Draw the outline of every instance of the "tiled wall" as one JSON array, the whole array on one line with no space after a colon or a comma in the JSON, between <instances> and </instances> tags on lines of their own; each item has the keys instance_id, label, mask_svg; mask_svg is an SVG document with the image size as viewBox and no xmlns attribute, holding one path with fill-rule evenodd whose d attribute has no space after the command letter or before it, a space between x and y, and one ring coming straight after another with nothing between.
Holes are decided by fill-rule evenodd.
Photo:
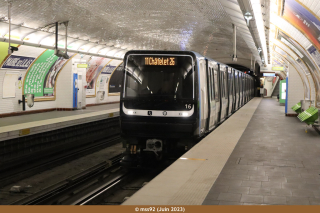
<instances>
[{"instance_id":1,"label":"tiled wall","mask_svg":"<svg viewBox=\"0 0 320 213\"><path fill-rule=\"evenodd\" d=\"M64 66L57 77L56 86L56 99L48 101L39 101L35 102L33 107L29 108L26 104L26 111L37 110L49 109L56 108L73 108L73 83L72 62L72 58ZM4 79L7 69L0 69L0 115L3 114L18 112L22 112L22 104L18 104L18 100L22 98L22 88L19 89L18 82L17 78L15 89L16 94L14 98L3 98L3 83ZM18 51L13 53L13 55L25 56L30 57L34 57L36 58L46 49L33 47L25 46L20 46ZM107 85L106 86L106 94L104 100L101 100L97 97L91 98L86 98L86 104L95 104L102 103L115 102L119 101L119 96L108 96ZM24 83L24 78L27 70L18 71L22 76L22 80ZM80 55L75 55L74 58L80 58ZM97 79L100 80L101 76ZM85 95L85 89L84 91L84 97ZM85 58L90 59L86 56ZM85 85L84 81L83 85Z\"/></svg>"},{"instance_id":2,"label":"tiled wall","mask_svg":"<svg viewBox=\"0 0 320 213\"><path fill-rule=\"evenodd\" d=\"M295 68L290 64L289 67L288 87L288 109L287 113L290 114L297 114L290 108L299 102L304 99L304 91L303 84L301 78Z\"/></svg>"},{"instance_id":3,"label":"tiled wall","mask_svg":"<svg viewBox=\"0 0 320 213\"><path fill-rule=\"evenodd\" d=\"M2 114L16 112L22 111L22 104L18 104L18 100L23 98L22 97L22 87L20 90L18 86L18 81L17 79L15 90L15 98L3 98L3 83L5 75L5 73L9 70L7 69L0 69L0 114ZM13 53L13 55L25 56L29 57L33 57L37 58L45 49L33 47L24 46L20 46L18 51ZM50 108L54 103L53 104L51 100L51 103L45 102L47 103L36 104L31 108L26 107L26 110L30 110L43 109ZM26 73L26 70L22 70L24 71L19 71L19 75L22 74L22 78L23 80Z\"/></svg>"}]
</instances>

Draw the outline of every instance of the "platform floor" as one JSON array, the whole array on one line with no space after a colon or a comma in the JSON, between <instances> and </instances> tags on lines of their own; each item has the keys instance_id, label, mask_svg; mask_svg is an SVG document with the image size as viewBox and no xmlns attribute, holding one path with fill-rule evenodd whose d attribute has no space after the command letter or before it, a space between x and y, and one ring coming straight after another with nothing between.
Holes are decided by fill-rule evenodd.
<instances>
[{"instance_id":1,"label":"platform floor","mask_svg":"<svg viewBox=\"0 0 320 213\"><path fill-rule=\"evenodd\" d=\"M110 118L119 116L119 103L114 104L110 104L88 107L86 109L71 111L54 111L24 115L8 117L4 118L0 118L0 141L3 141L20 137L27 135L37 134L40 133L82 124Z\"/></svg>"},{"instance_id":2,"label":"platform floor","mask_svg":"<svg viewBox=\"0 0 320 213\"><path fill-rule=\"evenodd\" d=\"M0 127L24 123L38 121L55 118L63 117L82 114L88 113L105 110L111 109L115 109L119 108L119 103L115 103L113 104L109 104L94 106L90 106L85 109L70 111L54 111L39 113L31 114L16 116L0 118Z\"/></svg>"},{"instance_id":3,"label":"platform floor","mask_svg":"<svg viewBox=\"0 0 320 213\"><path fill-rule=\"evenodd\" d=\"M305 134L306 125L302 123L295 117L285 117L284 112L284 106L280 106L276 99L266 98L254 98L189 151L125 202L124 205L257 205L304 205L320 205L320 136L310 126Z\"/></svg>"},{"instance_id":4,"label":"platform floor","mask_svg":"<svg viewBox=\"0 0 320 213\"><path fill-rule=\"evenodd\" d=\"M312 205L320 205L320 137L310 126L308 130L305 134L305 124L300 122L296 117L284 117L284 106L280 106L276 99L264 98L255 112L251 120L242 136L215 183L204 200L203 204L208 205L240 205L245 204Z\"/></svg>"}]
</instances>

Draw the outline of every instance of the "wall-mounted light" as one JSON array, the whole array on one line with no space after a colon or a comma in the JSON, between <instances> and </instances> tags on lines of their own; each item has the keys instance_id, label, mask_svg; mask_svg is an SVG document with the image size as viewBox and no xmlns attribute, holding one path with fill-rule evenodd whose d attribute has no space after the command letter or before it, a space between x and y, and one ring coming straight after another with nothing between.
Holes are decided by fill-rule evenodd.
<instances>
[{"instance_id":1,"label":"wall-mounted light","mask_svg":"<svg viewBox=\"0 0 320 213\"><path fill-rule=\"evenodd\" d=\"M247 22L247 26L249 27L249 22L253 17L251 13L250 12L246 12L244 16L244 18L245 18Z\"/></svg>"},{"instance_id":2,"label":"wall-mounted light","mask_svg":"<svg viewBox=\"0 0 320 213\"><path fill-rule=\"evenodd\" d=\"M261 53L262 49L260 47L257 49L259 54Z\"/></svg>"}]
</instances>

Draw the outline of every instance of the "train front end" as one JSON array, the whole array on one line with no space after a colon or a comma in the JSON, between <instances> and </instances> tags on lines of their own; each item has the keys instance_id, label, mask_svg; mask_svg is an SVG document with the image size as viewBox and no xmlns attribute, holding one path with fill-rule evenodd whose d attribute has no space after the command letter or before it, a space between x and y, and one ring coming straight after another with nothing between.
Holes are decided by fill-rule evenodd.
<instances>
[{"instance_id":1,"label":"train front end","mask_svg":"<svg viewBox=\"0 0 320 213\"><path fill-rule=\"evenodd\" d=\"M192 146L196 138L198 127L198 105L196 90L197 85L196 64L196 57L192 52L170 51L128 51L124 58L124 77L122 91L120 99L120 115L121 135L123 139L123 145L126 149L124 156L121 161L122 166L133 167L149 162L150 158L160 160L167 153L179 149L187 149Z\"/></svg>"}]
</instances>

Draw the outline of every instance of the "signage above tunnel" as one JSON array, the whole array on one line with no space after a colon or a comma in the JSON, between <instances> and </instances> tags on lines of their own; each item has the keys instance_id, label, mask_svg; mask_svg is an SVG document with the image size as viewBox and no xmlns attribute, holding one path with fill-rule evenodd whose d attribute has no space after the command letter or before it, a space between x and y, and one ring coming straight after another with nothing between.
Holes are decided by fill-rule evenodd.
<instances>
[{"instance_id":1,"label":"signage above tunnel","mask_svg":"<svg viewBox=\"0 0 320 213\"><path fill-rule=\"evenodd\" d=\"M145 57L145 65L158 65L162 66L160 65L167 66L175 66L176 64L176 57Z\"/></svg>"},{"instance_id":2,"label":"signage above tunnel","mask_svg":"<svg viewBox=\"0 0 320 213\"><path fill-rule=\"evenodd\" d=\"M285 67L281 67L277 66L279 67L272 67L272 70L275 71L284 71L285 69Z\"/></svg>"}]
</instances>

